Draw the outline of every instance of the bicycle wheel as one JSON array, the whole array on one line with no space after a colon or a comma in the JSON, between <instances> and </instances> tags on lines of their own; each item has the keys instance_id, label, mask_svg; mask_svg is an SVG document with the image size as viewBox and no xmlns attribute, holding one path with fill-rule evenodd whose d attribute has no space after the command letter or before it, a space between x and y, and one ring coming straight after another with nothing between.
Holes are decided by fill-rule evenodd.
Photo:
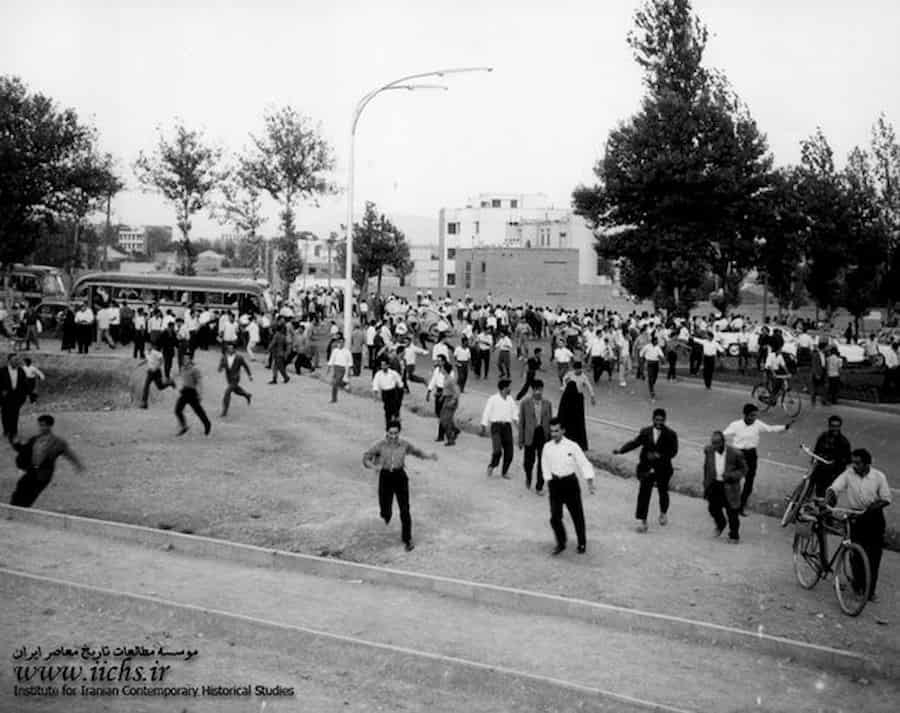
<instances>
[{"instance_id":1,"label":"bicycle wheel","mask_svg":"<svg viewBox=\"0 0 900 713\"><path fill-rule=\"evenodd\" d=\"M868 600L871 582L870 567L867 555L861 546L855 543L842 544L835 566L835 592L841 608L845 613L851 616L857 616L864 608Z\"/></svg>"},{"instance_id":2,"label":"bicycle wheel","mask_svg":"<svg viewBox=\"0 0 900 713\"><path fill-rule=\"evenodd\" d=\"M818 537L815 533L805 535L795 534L793 546L793 558L795 574L800 585L805 589L812 589L822 576L822 570Z\"/></svg>"},{"instance_id":3,"label":"bicycle wheel","mask_svg":"<svg viewBox=\"0 0 900 713\"><path fill-rule=\"evenodd\" d=\"M807 500L812 490L812 482L808 477L801 480L795 488L788 500L781 522L783 528L795 521L801 505Z\"/></svg>"},{"instance_id":4,"label":"bicycle wheel","mask_svg":"<svg viewBox=\"0 0 900 713\"><path fill-rule=\"evenodd\" d=\"M781 403L782 408L789 417L793 418L799 415L802 407L802 402L800 396L792 391L787 391L782 394Z\"/></svg>"},{"instance_id":5,"label":"bicycle wheel","mask_svg":"<svg viewBox=\"0 0 900 713\"><path fill-rule=\"evenodd\" d=\"M761 410L766 411L771 407L771 394L766 384L760 383L753 387L751 394L751 396L760 406Z\"/></svg>"}]
</instances>

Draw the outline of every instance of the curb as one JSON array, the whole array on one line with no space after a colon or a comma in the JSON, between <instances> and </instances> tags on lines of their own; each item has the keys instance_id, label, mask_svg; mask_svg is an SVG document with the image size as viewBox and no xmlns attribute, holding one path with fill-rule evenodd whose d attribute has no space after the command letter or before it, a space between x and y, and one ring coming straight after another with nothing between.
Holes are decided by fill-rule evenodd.
<instances>
[{"instance_id":1,"label":"curb","mask_svg":"<svg viewBox=\"0 0 900 713\"><path fill-rule=\"evenodd\" d=\"M167 614L167 627L211 630L218 636L247 641L263 641L269 649L314 651L317 658L330 658L320 650L330 645L339 649L340 654L330 653L336 665L345 666L355 652L358 656L377 656L379 672L417 687L500 697L512 704L528 703L546 710L589 710L618 710L623 703L637 709L661 713L695 713L688 710L572 682L485 663L382 643L165 599L76 583L28 573L0 568L4 581L0 588L25 590L30 583L53 589L58 595L90 600L91 607L115 607L126 601L140 605L143 610L155 608Z\"/></svg>"},{"instance_id":2,"label":"curb","mask_svg":"<svg viewBox=\"0 0 900 713\"><path fill-rule=\"evenodd\" d=\"M506 587L386 568L314 556L268 549L200 536L6 505L1 505L0 510L3 519L125 541L144 546L171 549L190 555L223 559L227 561L336 579L354 579L406 589L437 593L484 605L501 606L523 612L568 617L623 631L639 631L656 635L681 638L718 646L738 646L778 658L790 657L805 663L854 675L900 677L900 661L878 661L857 653L798 641L781 637L667 615Z\"/></svg>"},{"instance_id":3,"label":"curb","mask_svg":"<svg viewBox=\"0 0 900 713\"><path fill-rule=\"evenodd\" d=\"M615 476L626 479L635 478L634 466L625 458L588 451L586 455L589 461L596 467ZM779 518L783 515L784 500L756 500L746 509L770 517ZM457 416L456 421L457 428L462 432L481 437L480 426L471 416ZM408 393L404 397L403 408L416 415L433 418L433 411L417 400L413 404ZM670 483L670 491L696 498L703 498L701 487L685 483ZM900 552L900 530L888 525L885 534L884 545L887 550ZM371 392L355 386L352 383L343 390L348 394L365 398L371 396ZM324 378L324 367L306 375L330 386L330 381ZM798 474L806 473L802 469L798 469ZM364 377L353 377L359 379Z\"/></svg>"}]
</instances>

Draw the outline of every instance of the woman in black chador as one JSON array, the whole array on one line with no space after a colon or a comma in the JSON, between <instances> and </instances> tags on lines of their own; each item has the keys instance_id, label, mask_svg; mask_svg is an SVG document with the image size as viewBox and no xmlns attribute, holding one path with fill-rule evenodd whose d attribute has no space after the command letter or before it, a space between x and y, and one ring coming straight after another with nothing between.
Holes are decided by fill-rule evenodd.
<instances>
[{"instance_id":1,"label":"woman in black chador","mask_svg":"<svg viewBox=\"0 0 900 713\"><path fill-rule=\"evenodd\" d=\"M584 410L584 397L574 382L570 381L566 385L561 398L557 415L564 429L564 436L577 443L586 452L588 448Z\"/></svg>"}]
</instances>

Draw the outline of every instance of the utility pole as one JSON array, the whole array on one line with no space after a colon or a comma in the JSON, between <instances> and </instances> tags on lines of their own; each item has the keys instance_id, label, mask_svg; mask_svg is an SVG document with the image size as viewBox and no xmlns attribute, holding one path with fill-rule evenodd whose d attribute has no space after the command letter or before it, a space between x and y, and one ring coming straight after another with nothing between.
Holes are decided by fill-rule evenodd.
<instances>
[{"instance_id":1,"label":"utility pole","mask_svg":"<svg viewBox=\"0 0 900 713\"><path fill-rule=\"evenodd\" d=\"M106 223L104 239L103 262L102 267L103 271L107 271L108 267L108 252L110 239L111 223L110 217L111 215L111 193L108 193L106 211Z\"/></svg>"}]
</instances>

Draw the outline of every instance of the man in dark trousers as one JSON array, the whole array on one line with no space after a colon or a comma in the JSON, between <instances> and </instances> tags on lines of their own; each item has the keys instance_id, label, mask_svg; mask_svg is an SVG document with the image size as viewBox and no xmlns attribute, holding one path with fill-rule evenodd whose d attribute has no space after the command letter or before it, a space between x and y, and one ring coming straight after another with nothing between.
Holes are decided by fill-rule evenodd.
<instances>
[{"instance_id":1,"label":"man in dark trousers","mask_svg":"<svg viewBox=\"0 0 900 713\"><path fill-rule=\"evenodd\" d=\"M869 592L869 601L877 602L876 589L883 550L886 525L883 508L890 505L892 498L891 489L884 473L872 467L872 456L866 449L857 449L851 453L851 466L835 479L826 492L826 499L831 506L836 503L838 494L846 493L847 504L850 508L865 511L854 520L851 535L852 541L859 544L865 551L869 561L871 578Z\"/></svg>"},{"instance_id":2,"label":"man in dark trousers","mask_svg":"<svg viewBox=\"0 0 900 713\"><path fill-rule=\"evenodd\" d=\"M414 547L411 532L411 518L409 504L409 484L405 466L405 455L411 455L423 459L438 460L435 453L427 454L407 441L399 438L401 428L399 420L388 424L385 438L366 451L363 457L363 465L367 468L379 468L378 497L381 517L387 525L391 521L393 501L396 496L402 527L402 538L406 551L412 551Z\"/></svg>"},{"instance_id":3,"label":"man in dark trousers","mask_svg":"<svg viewBox=\"0 0 900 713\"><path fill-rule=\"evenodd\" d=\"M586 531L580 485L578 479L579 474L588 481L590 494L595 493L593 468L579 445L565 437L562 425L558 418L552 418L550 422L550 439L544 446L541 457L541 466L548 485L551 515L550 521L557 543L552 555L559 555L566 547L566 532L563 522L563 506L568 509L576 531L578 554L584 554L586 550Z\"/></svg>"},{"instance_id":4,"label":"man in dark trousers","mask_svg":"<svg viewBox=\"0 0 900 713\"><path fill-rule=\"evenodd\" d=\"M510 479L508 472L514 454L513 425L518 419L518 407L510 395L510 381L502 378L498 383L498 392L489 397L484 408L481 421L481 435L485 436L489 428L492 444L492 456L486 471L487 477L492 477L494 468L502 461L501 476L506 479Z\"/></svg>"},{"instance_id":5,"label":"man in dark trousers","mask_svg":"<svg viewBox=\"0 0 900 713\"><path fill-rule=\"evenodd\" d=\"M531 488L533 467L537 464L537 471L535 485L535 494L543 495L544 478L541 463L541 457L544 444L549 437L549 427L552 416L552 406L549 400L543 398L543 381L535 380L531 383L532 395L521 401L519 405L519 427L518 442L519 448L524 448L524 466L526 485L527 490Z\"/></svg>"},{"instance_id":6,"label":"man in dark trousers","mask_svg":"<svg viewBox=\"0 0 900 713\"><path fill-rule=\"evenodd\" d=\"M176 325L174 321L170 321L159 336L158 345L163 357L163 375L166 380L171 380L171 371L176 352L178 345L178 339L176 329Z\"/></svg>"},{"instance_id":7,"label":"man in dark trousers","mask_svg":"<svg viewBox=\"0 0 900 713\"><path fill-rule=\"evenodd\" d=\"M532 356L526 360L526 377L523 385L515 397L517 402L527 395L529 388L533 388L537 372L542 368L541 356L542 348L536 347Z\"/></svg>"},{"instance_id":8,"label":"man in dark trousers","mask_svg":"<svg viewBox=\"0 0 900 713\"><path fill-rule=\"evenodd\" d=\"M175 414L180 426L177 435L181 436L188 431L189 427L184 416L184 410L186 406L190 405L204 426L204 433L208 436L211 430L211 424L200 402L201 394L201 374L198 368L194 365L192 355L186 355L182 375L182 388L175 406Z\"/></svg>"},{"instance_id":9,"label":"man in dark trousers","mask_svg":"<svg viewBox=\"0 0 900 713\"><path fill-rule=\"evenodd\" d=\"M678 452L678 440L675 431L666 426L666 411L660 407L653 411L653 425L642 429L637 437L612 452L616 454L623 454L640 447L641 449L636 474L640 482L635 516L638 521L637 531L643 533L648 531L647 518L653 487L657 486L659 501L659 523L664 527L667 523L667 513L669 506L669 482L673 473L672 461Z\"/></svg>"},{"instance_id":10,"label":"man in dark trousers","mask_svg":"<svg viewBox=\"0 0 900 713\"><path fill-rule=\"evenodd\" d=\"M385 429L389 429L391 423L399 421L403 395L403 380L400 374L390 367L389 358L383 354L379 359L380 368L373 377L372 388L374 397L382 400L385 418Z\"/></svg>"},{"instance_id":11,"label":"man in dark trousers","mask_svg":"<svg viewBox=\"0 0 900 713\"><path fill-rule=\"evenodd\" d=\"M704 496L708 502L708 510L715 523L714 537L720 536L727 524L729 528L729 542L735 544L739 542L741 491L741 481L747 473L747 465L742 452L735 448L726 445L724 436L721 431L713 431L710 444L704 448Z\"/></svg>"},{"instance_id":12,"label":"man in dark trousers","mask_svg":"<svg viewBox=\"0 0 900 713\"><path fill-rule=\"evenodd\" d=\"M7 368L0 370L0 414L2 418L3 432L11 444L18 434L18 425L20 409L28 397L28 382L27 375L19 362L18 354L12 353L8 355Z\"/></svg>"},{"instance_id":13,"label":"man in dark trousers","mask_svg":"<svg viewBox=\"0 0 900 713\"><path fill-rule=\"evenodd\" d=\"M815 497L824 497L827 489L836 478L847 469L851 462L851 445L848 439L841 433L842 419L839 415L831 415L828 420L828 429L819 436L813 449L815 454L830 462L830 464L817 462L811 476L815 489Z\"/></svg>"},{"instance_id":14,"label":"man in dark trousers","mask_svg":"<svg viewBox=\"0 0 900 713\"><path fill-rule=\"evenodd\" d=\"M236 353L234 344L228 344L225 349L225 353L220 360L218 372L225 371L227 385L223 398L221 417L224 418L227 414L230 404L231 397L233 393L244 397L250 406L252 394L244 390L240 385L241 371L245 371L249 380L253 380L252 374L246 361L240 354Z\"/></svg>"},{"instance_id":15,"label":"man in dark trousers","mask_svg":"<svg viewBox=\"0 0 900 713\"><path fill-rule=\"evenodd\" d=\"M54 474L55 462L60 455L66 457L79 472L83 472L83 466L64 440L52 433L54 418L47 414L38 416L39 434L30 438L27 442L13 444L17 451L16 465L25 472L19 480L10 501L11 506L30 507L51 481Z\"/></svg>"}]
</instances>

